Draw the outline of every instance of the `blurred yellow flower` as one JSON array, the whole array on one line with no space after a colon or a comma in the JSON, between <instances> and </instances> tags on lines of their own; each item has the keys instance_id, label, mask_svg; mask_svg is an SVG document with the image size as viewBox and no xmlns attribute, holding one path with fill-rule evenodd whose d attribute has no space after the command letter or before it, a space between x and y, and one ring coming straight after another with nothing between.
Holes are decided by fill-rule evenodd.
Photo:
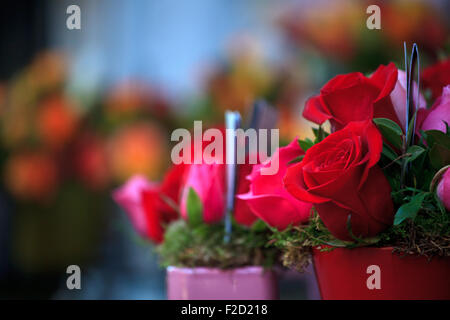
<instances>
[{"instance_id":1,"label":"blurred yellow flower","mask_svg":"<svg viewBox=\"0 0 450 320\"><path fill-rule=\"evenodd\" d=\"M242 112L247 110L251 106L255 99L261 98L271 86L272 82L272 77L269 69L263 60L254 42L249 43L248 39L234 44L230 50L230 61L225 65L220 67L213 71L207 81L207 88L215 104L223 111L231 108Z\"/></svg>"}]
</instances>

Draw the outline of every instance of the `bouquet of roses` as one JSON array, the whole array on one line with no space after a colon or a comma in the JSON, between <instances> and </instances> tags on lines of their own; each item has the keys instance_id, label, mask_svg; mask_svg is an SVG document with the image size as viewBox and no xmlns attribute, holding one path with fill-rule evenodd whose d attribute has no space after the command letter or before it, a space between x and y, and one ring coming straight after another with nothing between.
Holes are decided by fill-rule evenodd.
<instances>
[{"instance_id":1,"label":"bouquet of roses","mask_svg":"<svg viewBox=\"0 0 450 320\"><path fill-rule=\"evenodd\" d=\"M239 196L247 201L250 208L274 229L272 242L283 250L283 262L302 271L311 259L311 254L333 251L337 248L386 247L407 256L443 257L444 270L449 265L450 247L450 128L450 97L449 60L424 70L422 80L427 89L431 89L433 102L431 108L427 108L427 102L419 92L419 85L412 80L413 66L405 72L398 69L393 63L382 65L368 77L358 72L335 76L321 89L319 94L310 98L306 103L303 116L320 126L314 129L315 140L293 141L290 145L279 150L279 156L286 169L280 171L278 176L262 179L258 175L258 167L253 168L249 193ZM264 192L268 185L278 185L285 198L281 204L272 201L260 206L261 201L271 195L272 190ZM303 215L298 211L277 210L281 207L304 205L304 203L312 205L311 213L306 223ZM325 132L322 125L326 121L330 122L331 132ZM441 282L448 284L449 277L440 273ZM347 261L345 265L358 263L354 261ZM372 264L380 259L369 259ZM335 264L334 269L341 271Z\"/></svg>"}]
</instances>

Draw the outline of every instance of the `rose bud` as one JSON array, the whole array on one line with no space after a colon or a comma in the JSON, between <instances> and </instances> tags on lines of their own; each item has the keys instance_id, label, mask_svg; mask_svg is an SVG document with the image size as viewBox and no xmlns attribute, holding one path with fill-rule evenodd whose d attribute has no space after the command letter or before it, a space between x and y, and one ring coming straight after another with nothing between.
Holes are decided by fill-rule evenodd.
<instances>
[{"instance_id":1,"label":"rose bud","mask_svg":"<svg viewBox=\"0 0 450 320\"><path fill-rule=\"evenodd\" d=\"M191 164L186 176L185 184L183 188L181 199L181 213L183 218L187 219L187 200L189 192L191 188L196 192L202 204L203 212L203 221L206 223L213 223L218 222L223 218L225 210L225 165L213 163L214 164L202 164Z\"/></svg>"},{"instance_id":2,"label":"rose bud","mask_svg":"<svg viewBox=\"0 0 450 320\"><path fill-rule=\"evenodd\" d=\"M439 198L442 202L444 205L446 209L450 211L450 171L448 168L443 175L437 187L436 192Z\"/></svg>"},{"instance_id":3,"label":"rose bud","mask_svg":"<svg viewBox=\"0 0 450 320\"><path fill-rule=\"evenodd\" d=\"M418 111L417 120L417 127L420 129L425 131L430 130L438 130L446 133L446 126L445 121L450 126L450 85L447 85L442 92L442 96L438 98L430 109L424 109Z\"/></svg>"},{"instance_id":4,"label":"rose bud","mask_svg":"<svg viewBox=\"0 0 450 320\"><path fill-rule=\"evenodd\" d=\"M406 95L407 91L406 74L403 70L398 70L398 77L396 85L390 96L395 112L400 122L402 128L405 129L406 115ZM418 88L416 82L413 82L413 91L412 95L414 106L416 106L417 102L417 92ZM421 93L419 96L419 103L418 105L419 109L426 109L427 105L425 99Z\"/></svg>"},{"instance_id":5,"label":"rose bud","mask_svg":"<svg viewBox=\"0 0 450 320\"><path fill-rule=\"evenodd\" d=\"M178 204L182 178L185 169L185 165L174 165L167 173L161 185L148 181L145 177L138 175L132 177L121 187L117 189L113 192L113 198L127 213L136 230L142 237L147 238L157 243L162 243L165 226L178 217L178 213L175 208Z\"/></svg>"},{"instance_id":6,"label":"rose bud","mask_svg":"<svg viewBox=\"0 0 450 320\"><path fill-rule=\"evenodd\" d=\"M147 235L147 224L146 215L142 203L142 192L145 190L153 190L157 188L156 184L148 181L144 176L136 175L129 179L126 183L119 188L113 191L113 198L122 208L128 215L135 229L141 236L146 237Z\"/></svg>"},{"instance_id":7,"label":"rose bud","mask_svg":"<svg viewBox=\"0 0 450 320\"><path fill-rule=\"evenodd\" d=\"M385 229L393 223L394 214L393 203L390 195L391 188L381 169L377 165L382 149L382 137L374 124L370 120L360 122L350 122L345 128L330 135L321 142L308 149L302 161L288 168L284 180L285 187L293 196L300 200L313 203L321 219L330 232L337 238L343 240L353 240L347 226L349 221L353 235L357 237L369 237L374 236Z\"/></svg>"}]
</instances>

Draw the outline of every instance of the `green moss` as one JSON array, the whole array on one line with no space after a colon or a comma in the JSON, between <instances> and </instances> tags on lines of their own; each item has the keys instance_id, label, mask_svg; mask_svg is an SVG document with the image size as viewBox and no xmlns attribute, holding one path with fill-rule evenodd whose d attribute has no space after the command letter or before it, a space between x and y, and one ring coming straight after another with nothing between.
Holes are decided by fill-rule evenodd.
<instances>
[{"instance_id":1,"label":"green moss","mask_svg":"<svg viewBox=\"0 0 450 320\"><path fill-rule=\"evenodd\" d=\"M165 240L157 249L160 255L161 263L164 266L193 267L216 267L224 269L252 265L259 265L267 267L271 267L275 262L279 251L275 248L266 246L271 233L268 228L257 223L251 228L247 228L236 224L234 225L231 239L229 243L224 243L224 229L223 224L217 224L211 225L201 224L194 227L183 220L170 224L165 234Z\"/></svg>"}]
</instances>

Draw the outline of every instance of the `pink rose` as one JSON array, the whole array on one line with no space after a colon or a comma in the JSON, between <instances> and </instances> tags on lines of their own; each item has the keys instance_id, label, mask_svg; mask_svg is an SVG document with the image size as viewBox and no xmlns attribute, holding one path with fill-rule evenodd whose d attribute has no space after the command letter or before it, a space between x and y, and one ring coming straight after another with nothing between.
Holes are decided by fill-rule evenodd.
<instances>
[{"instance_id":1,"label":"pink rose","mask_svg":"<svg viewBox=\"0 0 450 320\"><path fill-rule=\"evenodd\" d=\"M398 70L398 76L396 84L393 90L390 95L391 101L394 107L394 109L403 129L405 128L406 102L406 95L407 89L406 78L406 74L403 70ZM426 102L422 94L420 94L419 99L419 109L426 109ZM416 105L417 99L417 90L418 90L416 81L413 85L413 97L414 105Z\"/></svg>"},{"instance_id":2,"label":"pink rose","mask_svg":"<svg viewBox=\"0 0 450 320\"><path fill-rule=\"evenodd\" d=\"M290 161L304 154L303 150L299 146L296 139L287 146L281 148L272 157L278 157L279 165L279 170L277 174L273 175L261 175L261 168L266 167L271 167L270 160L262 164L254 166L251 174L247 177L250 181L250 192L238 195L238 198L245 201L254 214L271 226L276 228L282 230L291 225L297 225L302 223L308 221L312 205L308 203L298 200L285 190L282 182Z\"/></svg>"},{"instance_id":3,"label":"pink rose","mask_svg":"<svg viewBox=\"0 0 450 320\"><path fill-rule=\"evenodd\" d=\"M417 123L418 128L425 131L430 130L438 130L446 133L446 126L444 121L450 125L450 85L443 88L442 95L438 98L430 109L419 110L418 114Z\"/></svg>"},{"instance_id":4,"label":"pink rose","mask_svg":"<svg viewBox=\"0 0 450 320\"><path fill-rule=\"evenodd\" d=\"M112 197L126 212L139 235L149 239L158 244L162 242L164 237L165 227L172 221L178 219L179 214L175 208L166 202L170 200L174 205L178 205L182 178L187 167L184 165L175 165L170 168L166 174L161 184L150 182L143 176L136 175L130 178L124 185L113 191Z\"/></svg>"},{"instance_id":5,"label":"pink rose","mask_svg":"<svg viewBox=\"0 0 450 320\"><path fill-rule=\"evenodd\" d=\"M437 188L436 192L439 198L443 203L446 209L450 211L450 170L448 169L447 169L441 179L437 187Z\"/></svg>"},{"instance_id":6,"label":"pink rose","mask_svg":"<svg viewBox=\"0 0 450 320\"><path fill-rule=\"evenodd\" d=\"M221 164L192 164L188 171L182 193L181 202L181 213L183 218L187 219L187 199L190 188L193 188L199 197L201 201L203 209L203 220L207 223L213 223L218 222L223 218L225 210L225 165Z\"/></svg>"},{"instance_id":7,"label":"pink rose","mask_svg":"<svg viewBox=\"0 0 450 320\"><path fill-rule=\"evenodd\" d=\"M147 235L147 223L146 214L142 205L142 195L143 191L157 189L157 184L150 182L142 175L135 175L128 180L124 185L114 191L112 195L114 200L125 210L137 232L144 237Z\"/></svg>"},{"instance_id":8,"label":"pink rose","mask_svg":"<svg viewBox=\"0 0 450 320\"><path fill-rule=\"evenodd\" d=\"M187 219L187 198L189 190L192 187L199 197L202 203L203 211L203 220L207 223L213 223L218 222L224 217L226 202L226 164L202 164L200 165L191 165L188 172L184 183L181 200L181 213L183 218ZM235 201L234 218L238 224L250 227L258 218L253 213L248 206L246 202L236 197ZM251 173L253 165L247 163L239 165L238 172L236 189L238 193L248 192L250 183L245 177Z\"/></svg>"}]
</instances>

